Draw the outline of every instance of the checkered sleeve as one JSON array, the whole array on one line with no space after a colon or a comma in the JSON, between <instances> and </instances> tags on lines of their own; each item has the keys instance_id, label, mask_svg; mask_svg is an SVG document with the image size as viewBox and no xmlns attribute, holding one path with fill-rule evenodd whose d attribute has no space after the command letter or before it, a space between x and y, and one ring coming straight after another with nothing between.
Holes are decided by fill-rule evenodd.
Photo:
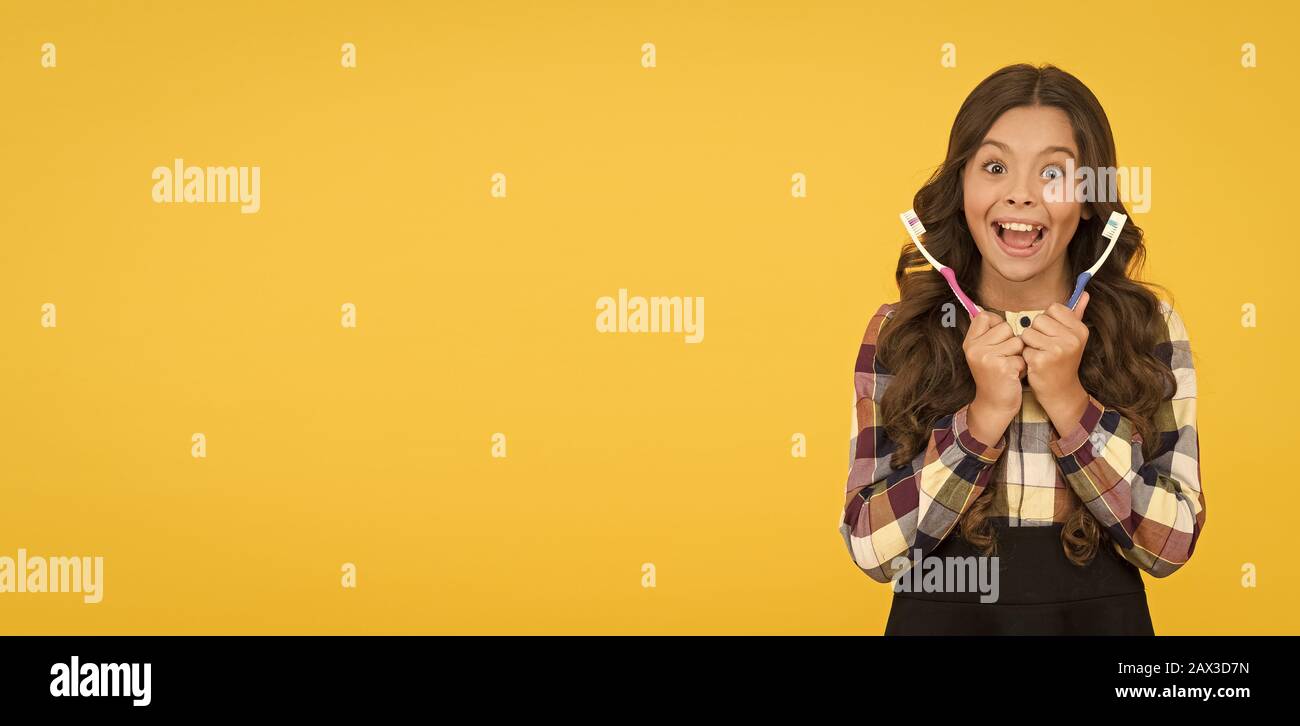
<instances>
[{"instance_id":1,"label":"checkered sleeve","mask_svg":"<svg viewBox=\"0 0 1300 726\"><path fill-rule=\"evenodd\" d=\"M1158 356L1175 373L1176 389L1156 413L1156 425L1161 441L1155 457L1145 461L1141 436L1130 420L1090 395L1087 408L1073 429L1058 437L1054 430L1048 444L1067 482L1109 534L1119 554L1153 577L1166 577L1189 560L1205 522L1205 501L1200 479L1199 444L1196 416L1196 379L1186 327L1178 313L1161 300L1169 337L1157 347Z\"/></svg>"},{"instance_id":2,"label":"checkered sleeve","mask_svg":"<svg viewBox=\"0 0 1300 726\"><path fill-rule=\"evenodd\" d=\"M854 373L855 402L854 415L856 435L847 481L845 505L840 521L840 532L855 564L875 581L888 582L914 564L917 548L925 557L953 530L959 518L989 483L994 466L1007 446L1006 434L993 446L977 440L967 427L968 405L933 422L924 451L899 468L892 467L891 456L897 447L884 428L880 401L893 375L876 356L876 342L882 326L893 316L894 305L885 303L869 321L859 352Z\"/></svg>"}]
</instances>

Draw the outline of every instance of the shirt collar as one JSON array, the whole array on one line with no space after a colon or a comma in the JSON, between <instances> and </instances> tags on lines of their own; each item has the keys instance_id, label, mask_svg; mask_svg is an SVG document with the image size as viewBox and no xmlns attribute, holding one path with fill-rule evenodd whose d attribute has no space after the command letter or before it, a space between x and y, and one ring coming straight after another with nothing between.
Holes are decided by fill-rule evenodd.
<instances>
[{"instance_id":1,"label":"shirt collar","mask_svg":"<svg viewBox=\"0 0 1300 726\"><path fill-rule=\"evenodd\" d=\"M992 307L985 307L985 309L1000 315L1010 324L1015 334L1019 336L1025 329L1029 328L1035 318L1039 315L1045 312L1045 309L1036 310L1005 311Z\"/></svg>"}]
</instances>

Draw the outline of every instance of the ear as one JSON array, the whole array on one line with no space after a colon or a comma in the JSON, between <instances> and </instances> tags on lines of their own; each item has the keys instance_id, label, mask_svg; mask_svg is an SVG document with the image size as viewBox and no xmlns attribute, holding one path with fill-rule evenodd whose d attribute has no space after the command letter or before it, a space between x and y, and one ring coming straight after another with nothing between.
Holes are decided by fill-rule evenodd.
<instances>
[{"instance_id":1,"label":"ear","mask_svg":"<svg viewBox=\"0 0 1300 726\"><path fill-rule=\"evenodd\" d=\"M1081 207L1081 215L1084 220L1089 220L1093 217L1093 213L1091 209L1090 204L1084 203Z\"/></svg>"}]
</instances>

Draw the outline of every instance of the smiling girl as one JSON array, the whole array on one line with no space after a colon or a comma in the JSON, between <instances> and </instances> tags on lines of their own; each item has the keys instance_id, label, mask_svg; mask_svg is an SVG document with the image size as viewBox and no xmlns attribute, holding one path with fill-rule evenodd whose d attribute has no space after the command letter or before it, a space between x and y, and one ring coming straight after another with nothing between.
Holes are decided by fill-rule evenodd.
<instances>
[{"instance_id":1,"label":"smiling girl","mask_svg":"<svg viewBox=\"0 0 1300 726\"><path fill-rule=\"evenodd\" d=\"M1107 117L1095 96L1077 78L1051 66L1018 65L1001 69L980 83L962 104L952 129L945 161L913 199L929 252L954 270L959 283L984 310L967 319L945 281L910 243L903 248L896 270L900 301L882 305L868 323L855 367L857 437L840 530L856 566L879 582L899 581L908 568L921 567L909 580L929 586L896 588L885 634L1154 634L1141 573L1164 578L1188 562L1205 523L1205 501L1200 482L1195 376L1186 328L1176 310L1136 279L1145 257L1142 230L1130 221L1073 310L1067 307L1077 275L1098 260L1107 245L1100 231L1111 212L1125 211L1117 199L1084 199L1049 193L1068 167L1115 168L1116 151ZM954 578L982 557L995 574L995 601Z\"/></svg>"}]
</instances>

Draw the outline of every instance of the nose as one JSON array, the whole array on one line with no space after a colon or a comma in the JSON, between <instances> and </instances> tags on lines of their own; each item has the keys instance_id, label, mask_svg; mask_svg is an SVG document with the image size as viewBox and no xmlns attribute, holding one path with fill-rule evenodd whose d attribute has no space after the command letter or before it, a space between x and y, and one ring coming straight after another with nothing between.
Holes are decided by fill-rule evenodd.
<instances>
[{"instance_id":1,"label":"nose","mask_svg":"<svg viewBox=\"0 0 1300 726\"><path fill-rule=\"evenodd\" d=\"M1005 202L1009 207L1031 209L1037 204L1033 196L1028 190L1018 186L1017 188L1008 193Z\"/></svg>"},{"instance_id":2,"label":"nose","mask_svg":"<svg viewBox=\"0 0 1300 726\"><path fill-rule=\"evenodd\" d=\"M1008 190L1005 203L1013 208L1024 208L1028 209L1032 208L1036 205L1037 201L1030 182L1024 175L1018 175Z\"/></svg>"}]
</instances>

